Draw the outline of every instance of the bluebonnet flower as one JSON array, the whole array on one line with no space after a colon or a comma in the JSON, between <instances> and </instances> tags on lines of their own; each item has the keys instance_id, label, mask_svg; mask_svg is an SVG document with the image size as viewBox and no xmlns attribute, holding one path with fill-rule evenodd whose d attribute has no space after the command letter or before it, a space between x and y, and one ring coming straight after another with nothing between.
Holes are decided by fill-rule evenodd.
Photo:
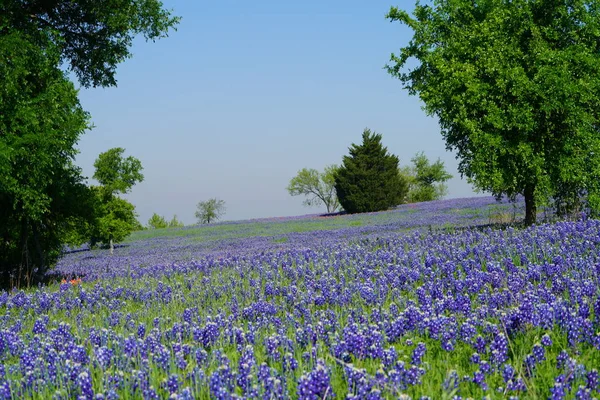
<instances>
[{"instance_id":1,"label":"bluebonnet flower","mask_svg":"<svg viewBox=\"0 0 600 400\"><path fill-rule=\"evenodd\" d=\"M592 394L592 390L583 386L580 386L577 391L575 395L575 399L578 400L591 400L593 399Z\"/></svg>"},{"instance_id":2,"label":"bluebonnet flower","mask_svg":"<svg viewBox=\"0 0 600 400\"><path fill-rule=\"evenodd\" d=\"M281 358L280 344L282 344L278 335L271 335L265 339L265 347L267 352L267 356L275 361L279 361Z\"/></svg>"},{"instance_id":3,"label":"bluebonnet flower","mask_svg":"<svg viewBox=\"0 0 600 400\"><path fill-rule=\"evenodd\" d=\"M564 350L562 350L557 356L557 367L560 369L564 368L565 365L569 358L569 357L568 353Z\"/></svg>"},{"instance_id":4,"label":"bluebonnet flower","mask_svg":"<svg viewBox=\"0 0 600 400\"><path fill-rule=\"evenodd\" d=\"M554 383L556 384L552 387L550 389L551 397L550 395L549 400L561 400L566 398L566 393L564 385L561 383Z\"/></svg>"},{"instance_id":5,"label":"bluebonnet flower","mask_svg":"<svg viewBox=\"0 0 600 400\"><path fill-rule=\"evenodd\" d=\"M514 375L515 372L513 367L509 364L505 364L502 370L502 374L504 382L507 383L513 379Z\"/></svg>"},{"instance_id":6,"label":"bluebonnet flower","mask_svg":"<svg viewBox=\"0 0 600 400\"><path fill-rule=\"evenodd\" d=\"M331 387L329 374L323 360L318 360L315 369L308 373L303 375L299 380L297 390L298 398L302 400L309 400L330 399L334 397L334 395Z\"/></svg>"},{"instance_id":7,"label":"bluebonnet flower","mask_svg":"<svg viewBox=\"0 0 600 400\"><path fill-rule=\"evenodd\" d=\"M111 361L113 357L113 351L110 349L104 346L97 348L95 352L96 358L96 359L102 368L104 369L108 368L111 364Z\"/></svg>"},{"instance_id":8,"label":"bluebonnet flower","mask_svg":"<svg viewBox=\"0 0 600 400\"><path fill-rule=\"evenodd\" d=\"M12 394L10 386L8 382L4 380L0 382L0 400L12 400Z\"/></svg>"},{"instance_id":9,"label":"bluebonnet flower","mask_svg":"<svg viewBox=\"0 0 600 400\"><path fill-rule=\"evenodd\" d=\"M295 358L293 354L289 352L286 352L284 356L284 372L287 371L293 371L297 369L298 367L298 362Z\"/></svg>"},{"instance_id":10,"label":"bluebonnet flower","mask_svg":"<svg viewBox=\"0 0 600 400\"><path fill-rule=\"evenodd\" d=\"M588 389L598 391L600 387L599 382L599 375L598 370L594 369L587 373L586 379L587 383L586 386Z\"/></svg>"},{"instance_id":11,"label":"bluebonnet flower","mask_svg":"<svg viewBox=\"0 0 600 400\"><path fill-rule=\"evenodd\" d=\"M91 400L94 398L94 394L92 384L91 378L88 371L84 371L79 374L77 381L82 397L87 400Z\"/></svg>"},{"instance_id":12,"label":"bluebonnet flower","mask_svg":"<svg viewBox=\"0 0 600 400\"><path fill-rule=\"evenodd\" d=\"M145 337L146 331L146 326L142 323L141 322L138 326L137 334L138 338L142 339Z\"/></svg>"},{"instance_id":13,"label":"bluebonnet flower","mask_svg":"<svg viewBox=\"0 0 600 400\"><path fill-rule=\"evenodd\" d=\"M495 335L494 339L490 344L490 349L491 353L490 360L495 366L499 366L504 363L508 360L508 341L504 334L500 333Z\"/></svg>"},{"instance_id":14,"label":"bluebonnet flower","mask_svg":"<svg viewBox=\"0 0 600 400\"><path fill-rule=\"evenodd\" d=\"M171 394L176 393L179 389L181 383L180 382L179 376L176 374L171 374L164 382L164 386Z\"/></svg>"},{"instance_id":15,"label":"bluebonnet flower","mask_svg":"<svg viewBox=\"0 0 600 400\"><path fill-rule=\"evenodd\" d=\"M478 370L474 373L472 381L478 385L484 390L488 390L488 386L486 382L485 381L485 377L484 373L480 370Z\"/></svg>"},{"instance_id":16,"label":"bluebonnet flower","mask_svg":"<svg viewBox=\"0 0 600 400\"><path fill-rule=\"evenodd\" d=\"M448 393L458 389L459 388L460 378L456 370L451 370L447 375L443 383L443 390Z\"/></svg>"},{"instance_id":17,"label":"bluebonnet flower","mask_svg":"<svg viewBox=\"0 0 600 400\"><path fill-rule=\"evenodd\" d=\"M249 389L251 381L251 373L256 364L254 354L254 350L252 346L248 345L243 352L238 364L238 375L236 381L238 386L245 392Z\"/></svg>"},{"instance_id":18,"label":"bluebonnet flower","mask_svg":"<svg viewBox=\"0 0 600 400\"><path fill-rule=\"evenodd\" d=\"M36 334L43 334L47 333L47 324L49 319L47 315L43 318L38 318L35 322L33 328L33 333Z\"/></svg>"},{"instance_id":19,"label":"bluebonnet flower","mask_svg":"<svg viewBox=\"0 0 600 400\"><path fill-rule=\"evenodd\" d=\"M424 343L420 342L413 351L411 359L412 364L417 366L421 365L422 361L422 359L426 351L426 346Z\"/></svg>"},{"instance_id":20,"label":"bluebonnet flower","mask_svg":"<svg viewBox=\"0 0 600 400\"><path fill-rule=\"evenodd\" d=\"M545 360L545 351L543 346L539 344L534 344L532 352L534 357L537 363L539 363Z\"/></svg>"},{"instance_id":21,"label":"bluebonnet flower","mask_svg":"<svg viewBox=\"0 0 600 400\"><path fill-rule=\"evenodd\" d=\"M548 347L552 345L552 341L549 335L547 334L546 334L542 336L541 340L541 344L546 347Z\"/></svg>"},{"instance_id":22,"label":"bluebonnet flower","mask_svg":"<svg viewBox=\"0 0 600 400\"><path fill-rule=\"evenodd\" d=\"M155 352L153 356L153 361L164 371L168 371L170 366L170 353L166 347L161 345L158 345Z\"/></svg>"}]
</instances>

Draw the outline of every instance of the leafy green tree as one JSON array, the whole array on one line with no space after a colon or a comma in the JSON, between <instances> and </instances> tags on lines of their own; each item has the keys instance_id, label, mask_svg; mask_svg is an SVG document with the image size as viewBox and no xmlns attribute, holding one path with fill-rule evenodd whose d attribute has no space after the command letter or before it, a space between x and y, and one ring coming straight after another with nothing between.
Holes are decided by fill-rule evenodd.
<instances>
[{"instance_id":1,"label":"leafy green tree","mask_svg":"<svg viewBox=\"0 0 600 400\"><path fill-rule=\"evenodd\" d=\"M133 226L133 231L141 231L146 229L137 218L137 215Z\"/></svg>"},{"instance_id":2,"label":"leafy green tree","mask_svg":"<svg viewBox=\"0 0 600 400\"><path fill-rule=\"evenodd\" d=\"M174 215L172 219L169 221L168 226L169 227L171 228L184 227L184 223L182 221L178 220L176 215Z\"/></svg>"},{"instance_id":3,"label":"leafy green tree","mask_svg":"<svg viewBox=\"0 0 600 400\"><path fill-rule=\"evenodd\" d=\"M74 87L60 67L69 66L84 87L116 85L116 66L128 57L133 37L140 34L151 40L164 36L178 21L155 0L122 0L42 1L2 0L0 4L0 281L3 286L22 286L42 281L47 270L58 258L65 243L79 243L95 223L95 192L86 186L80 169L74 165L75 145L89 125L89 116L81 107Z\"/></svg>"},{"instance_id":4,"label":"leafy green tree","mask_svg":"<svg viewBox=\"0 0 600 400\"><path fill-rule=\"evenodd\" d=\"M75 145L85 130L89 128L89 116L81 107L74 86L56 66L60 57L58 49L48 40L43 47L32 43L26 35L16 32L0 35L0 274L0 285L13 287L27 285L42 281L47 270L61 254L62 243L74 235L73 230L92 221L90 204L94 198L84 183L80 169L73 163L76 152Z\"/></svg>"},{"instance_id":5,"label":"leafy green tree","mask_svg":"<svg viewBox=\"0 0 600 400\"><path fill-rule=\"evenodd\" d=\"M93 245L99 242L109 246L111 254L113 254L114 248L114 244L122 241L135 229L137 222L135 208L131 203L115 195L111 195L107 196L101 188L95 187L98 191L98 196L99 202L96 211L97 220L93 231L91 243Z\"/></svg>"},{"instance_id":6,"label":"leafy green tree","mask_svg":"<svg viewBox=\"0 0 600 400\"><path fill-rule=\"evenodd\" d=\"M199 202L197 205L197 210L195 214L196 217L201 224L208 224L217 220L224 215L226 210L225 205L225 201L215 198L208 199L210 200Z\"/></svg>"},{"instance_id":7,"label":"leafy green tree","mask_svg":"<svg viewBox=\"0 0 600 400\"><path fill-rule=\"evenodd\" d=\"M179 18L172 15L171 11L165 10L161 1L155 0L54 0L50 1L32 0L3 0L0 4L0 36L4 36L17 32L23 34L32 45L43 48L49 42L56 49L59 57L52 57L55 66L68 65L84 87L97 86L116 86L115 74L117 65L131 56L130 48L135 37L141 35L147 40L154 40L167 36L167 32L178 24ZM36 71L30 67L30 71Z\"/></svg>"},{"instance_id":8,"label":"leafy green tree","mask_svg":"<svg viewBox=\"0 0 600 400\"><path fill-rule=\"evenodd\" d=\"M303 195L307 196L303 203L307 206L316 206L324 204L328 213L332 213L339 209L340 205L335 190L335 173L338 167L335 165L328 165L322 172L312 169L303 168L290 182L287 189L291 196Z\"/></svg>"},{"instance_id":9,"label":"leafy green tree","mask_svg":"<svg viewBox=\"0 0 600 400\"><path fill-rule=\"evenodd\" d=\"M453 177L445 169L444 163L439 159L432 165L423 152L419 152L411 159L413 167L406 167L401 169L401 174L408 183L408 189L407 202L411 203L436 200L442 199L447 193L447 185L444 183Z\"/></svg>"},{"instance_id":10,"label":"leafy green tree","mask_svg":"<svg viewBox=\"0 0 600 400\"><path fill-rule=\"evenodd\" d=\"M155 212L148 221L148 227L152 229L159 229L166 228L170 225L169 224L164 217L159 215Z\"/></svg>"},{"instance_id":11,"label":"leafy green tree","mask_svg":"<svg viewBox=\"0 0 600 400\"><path fill-rule=\"evenodd\" d=\"M124 148L113 148L100 154L94 164L95 170L94 177L101 185L94 188L97 194L96 221L92 234L91 244L99 242L109 246L112 255L114 248L114 243L122 241L135 229L137 222L134 205L117 196L118 193L124 194L129 192L136 183L143 181L142 166L139 160L131 156L124 158Z\"/></svg>"},{"instance_id":12,"label":"leafy green tree","mask_svg":"<svg viewBox=\"0 0 600 400\"><path fill-rule=\"evenodd\" d=\"M144 177L141 172L143 168L139 159L131 156L125 158L123 155L125 149L117 147L100 154L98 158L94 163L95 171L93 178L99 182L102 188L112 194L118 193L127 194L135 184L143 181Z\"/></svg>"},{"instance_id":13,"label":"leafy green tree","mask_svg":"<svg viewBox=\"0 0 600 400\"><path fill-rule=\"evenodd\" d=\"M407 190L407 184L401 177L399 173L399 160L397 156L390 154L381 142L382 136L365 128L362 137L363 141L361 145L352 144L349 150L349 155L343 157L343 165L335 172L335 187L340 204L348 213L369 212L385 210L402 202Z\"/></svg>"},{"instance_id":14,"label":"leafy green tree","mask_svg":"<svg viewBox=\"0 0 600 400\"><path fill-rule=\"evenodd\" d=\"M592 210L598 210L600 205L600 138L598 134L600 106L600 10L598 2L593 0L552 2L541 0L436 0L430 4L417 3L413 16L392 6L387 16L389 20L402 22L413 30L413 37L408 45L392 56L388 71L400 80L409 93L421 97L427 113L437 117L448 149L457 151L460 173L478 188L500 196L524 195L526 206L525 224L535 223L538 206L549 202L553 196L572 198L584 194Z\"/></svg>"}]
</instances>

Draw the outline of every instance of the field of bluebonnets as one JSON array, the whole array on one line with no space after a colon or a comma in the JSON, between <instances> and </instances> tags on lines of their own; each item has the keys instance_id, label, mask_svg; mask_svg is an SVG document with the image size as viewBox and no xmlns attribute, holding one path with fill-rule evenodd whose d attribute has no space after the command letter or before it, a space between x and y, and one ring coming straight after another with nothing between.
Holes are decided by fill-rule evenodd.
<instances>
[{"instance_id":1,"label":"field of bluebonnets","mask_svg":"<svg viewBox=\"0 0 600 400\"><path fill-rule=\"evenodd\" d=\"M485 227L522 212L518 206L495 203L490 197L404 205L393 211L361 215L258 220L153 232L140 232L110 257L107 250L79 251L66 255L53 273L55 278L68 281L33 290L0 293L0 398L81 399L193 398L304 399L456 398L589 399L600 396L598 369L600 365L600 221L588 219L540 225L526 229Z\"/></svg>"}]
</instances>

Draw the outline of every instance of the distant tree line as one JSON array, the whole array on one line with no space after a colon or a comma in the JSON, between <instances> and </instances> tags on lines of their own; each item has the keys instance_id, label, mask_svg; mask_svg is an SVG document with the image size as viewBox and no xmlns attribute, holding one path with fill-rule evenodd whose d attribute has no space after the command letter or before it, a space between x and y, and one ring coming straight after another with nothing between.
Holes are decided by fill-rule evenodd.
<instances>
[{"instance_id":1,"label":"distant tree line","mask_svg":"<svg viewBox=\"0 0 600 400\"><path fill-rule=\"evenodd\" d=\"M208 224L216 222L224 215L226 210L225 201L217 198L212 198L208 200L199 202L197 205L197 210L195 214L199 224ZM175 228L184 226L183 222L179 221L176 215L168 222L164 217L154 213L148 221L148 228L152 229Z\"/></svg>"},{"instance_id":2,"label":"distant tree line","mask_svg":"<svg viewBox=\"0 0 600 400\"><path fill-rule=\"evenodd\" d=\"M344 156L341 166L333 165L327 166L323 172L305 168L299 171L297 175L291 179L287 189L291 196L305 195L304 204L308 206L325 205L328 214L342 209L350 213L380 211L404 203L439 200L447 194L446 182L452 177L445 169L443 161L439 160L432 164L423 153L418 153L411 160L413 165L400 168L398 157L389 153L382 143L382 135L365 128L360 145L354 144L349 148L349 155Z\"/></svg>"}]
</instances>

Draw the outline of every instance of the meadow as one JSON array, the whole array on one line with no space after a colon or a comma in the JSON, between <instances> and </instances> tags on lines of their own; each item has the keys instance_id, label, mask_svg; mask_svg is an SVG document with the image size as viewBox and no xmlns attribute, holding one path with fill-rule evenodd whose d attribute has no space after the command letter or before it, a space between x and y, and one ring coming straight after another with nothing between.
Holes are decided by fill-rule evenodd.
<instances>
[{"instance_id":1,"label":"meadow","mask_svg":"<svg viewBox=\"0 0 600 400\"><path fill-rule=\"evenodd\" d=\"M51 274L57 282L41 288L0 293L0 399L162 399L463 399L591 399L600 395L598 370L600 363L600 221L590 219L542 224L524 229L506 224L522 217L522 204L498 203L492 198L470 198L404 205L390 211L370 214L261 219L173 229L137 232L111 256L107 250L78 250L65 255Z\"/></svg>"}]
</instances>

